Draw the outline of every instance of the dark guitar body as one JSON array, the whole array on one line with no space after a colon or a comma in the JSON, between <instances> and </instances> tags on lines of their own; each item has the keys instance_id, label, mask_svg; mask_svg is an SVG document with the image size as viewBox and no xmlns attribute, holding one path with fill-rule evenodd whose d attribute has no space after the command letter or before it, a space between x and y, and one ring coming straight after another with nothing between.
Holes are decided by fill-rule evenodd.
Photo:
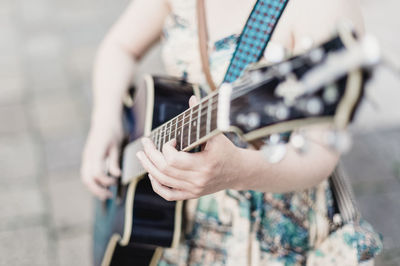
<instances>
[{"instance_id":1,"label":"dark guitar body","mask_svg":"<svg viewBox=\"0 0 400 266\"><path fill-rule=\"evenodd\" d=\"M355 45L354 35L344 32L339 36L314 49L314 53L309 52L275 65L258 67L246 73L247 77L235 84L232 93L228 95L227 87L221 87L220 91L207 97L185 114L198 123L182 119L161 128L158 132L171 134L172 124L181 137L180 149L185 146L189 151L201 144L208 134L226 132L234 133L240 136L242 140L256 148L265 143L267 137L273 134L293 131L306 125L321 124L333 125L340 130L344 129L351 120L363 94L364 84L370 78L369 67L362 68L361 62L355 61L361 68L341 70L334 75L330 72L338 63L332 65L331 61L343 56L338 52ZM123 176L118 185L111 188L115 196L104 203L97 202L94 238L94 265L138 265L155 265L161 253L161 248L175 246L178 242L183 220L182 214L183 202L168 202L154 193L146 173L142 175L132 173L145 173L136 166L140 166L134 154L141 148L137 139L144 135L148 136L153 129L182 113L188 108L188 100L194 94L200 98L200 92L198 87L178 79L148 76L144 78L145 85L132 96L134 104L124 109L128 135L126 148L124 150ZM309 93L305 92L294 98L289 81L300 84L304 75L323 73L311 71L318 67L325 70L327 82L318 82L315 89ZM282 71L282 64L289 64L291 68L289 72ZM213 107L213 101L220 101L217 106L218 110ZM192 116L196 107L205 109L197 109L198 115ZM278 112L278 107L284 107L284 112ZM348 44L343 44L342 34ZM189 131L188 138L181 138ZM167 134L159 134L163 137L164 142ZM352 56L357 48L352 48ZM206 129L204 135L201 125ZM229 105L229 111L223 108ZM230 97L225 98L224 93Z\"/></svg>"},{"instance_id":2,"label":"dark guitar body","mask_svg":"<svg viewBox=\"0 0 400 266\"><path fill-rule=\"evenodd\" d=\"M168 202L155 193L146 174L135 185L134 191L130 190L128 185L120 185L110 188L115 196L104 203L96 201L96 215L94 235L94 265L116 265L121 266L130 265L149 265L157 247L171 247L175 229L180 230L180 228L175 228L176 202ZM155 128L187 109L189 99L194 93L193 85L174 78L154 77L147 76L145 80L145 87L142 96L136 95L135 104L136 108L130 107L125 107L125 123L128 134L128 143L133 141L145 133L144 125L149 116L145 116L146 110L138 110L148 105L143 105L143 101L149 102L149 97L153 98L151 129ZM126 214L132 215L131 230L128 243L121 244L121 240L111 239L116 236L122 237L126 232ZM133 209L129 208L127 199L134 192ZM150 97L153 91L155 97Z\"/></svg>"}]
</instances>

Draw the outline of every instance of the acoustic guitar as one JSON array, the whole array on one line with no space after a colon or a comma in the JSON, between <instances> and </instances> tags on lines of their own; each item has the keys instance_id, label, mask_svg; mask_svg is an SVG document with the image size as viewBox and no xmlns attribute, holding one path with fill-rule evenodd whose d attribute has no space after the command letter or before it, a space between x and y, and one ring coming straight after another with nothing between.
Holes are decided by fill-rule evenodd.
<instances>
[{"instance_id":1,"label":"acoustic guitar","mask_svg":"<svg viewBox=\"0 0 400 266\"><path fill-rule=\"evenodd\" d=\"M250 148L260 149L274 135L314 124L330 124L337 130L343 130L352 119L362 97L365 83L370 77L374 66L379 60L379 49L373 38L366 37L358 42L351 32L342 31L329 41L302 54L273 65L254 65L247 69L240 79L231 84L222 84L219 90L203 97L196 106L188 109L188 100L194 94L200 98L201 92L198 86L177 78L156 76L146 76L143 83L144 87L137 89L125 102L125 118L128 132L127 143L123 150L122 161L123 174L117 186L111 188L115 198L106 201L97 213L97 226L103 226L103 236L94 240L104 243L96 252L103 255L95 261L95 265L155 265L159 258L162 248L173 247L179 243L184 218L182 212L184 201L166 201L154 192L145 171L136 158L135 153L142 149L140 137L145 135L152 140L160 151L164 144L175 138L177 142L176 149L183 151L193 151L210 138L221 133L229 133L234 136L235 141L246 144Z\"/></svg>"}]
</instances>

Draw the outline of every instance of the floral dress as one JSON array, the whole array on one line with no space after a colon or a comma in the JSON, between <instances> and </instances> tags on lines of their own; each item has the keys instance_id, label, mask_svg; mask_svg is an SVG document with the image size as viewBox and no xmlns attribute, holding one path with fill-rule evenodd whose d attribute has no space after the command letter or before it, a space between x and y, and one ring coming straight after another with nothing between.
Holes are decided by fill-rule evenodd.
<instances>
[{"instance_id":1,"label":"floral dress","mask_svg":"<svg viewBox=\"0 0 400 266\"><path fill-rule=\"evenodd\" d=\"M345 254L354 254L353 259L361 261L371 259L381 248L380 238L376 236L372 241L353 231L337 234L334 247L328 252L318 249L321 232L325 237L330 233L329 220L320 218L328 217L331 221L334 214L334 205L328 180L315 187L302 191L282 194L266 193L254 191L244 191L226 190L185 202L185 223L179 247L171 249L164 249L158 264L159 266L175 265L304 265L311 253L322 262L333 262L338 254L344 258ZM186 77L189 81L200 84L204 88L208 88L202 70L197 37L196 0L170 0L172 11L165 22L162 55L166 70L169 75L180 77ZM209 51L210 71L216 84L221 83L235 48L241 29L237 29L237 32L213 43L209 43ZM267 56L271 49L269 44L265 54Z\"/></svg>"}]
</instances>

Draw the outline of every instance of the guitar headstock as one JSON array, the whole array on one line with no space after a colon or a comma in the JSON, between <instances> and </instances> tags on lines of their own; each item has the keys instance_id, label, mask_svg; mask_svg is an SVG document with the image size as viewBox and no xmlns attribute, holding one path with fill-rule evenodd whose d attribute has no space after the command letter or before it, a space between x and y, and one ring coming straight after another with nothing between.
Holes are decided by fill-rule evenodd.
<instances>
[{"instance_id":1,"label":"guitar headstock","mask_svg":"<svg viewBox=\"0 0 400 266\"><path fill-rule=\"evenodd\" d=\"M248 69L241 79L231 85L225 84L220 88L221 102L218 120L218 128L225 131L234 131L240 134L245 141L253 144L265 140L273 134L291 131L313 124L331 124L334 129L343 130L351 121L363 95L366 81L370 78L372 70L379 60L379 49L374 37L365 37L361 40L357 41L352 33L342 33L323 44L304 53L277 64L265 66L257 66ZM222 98L230 94L229 104ZM228 113L230 118L222 117Z\"/></svg>"}]
</instances>

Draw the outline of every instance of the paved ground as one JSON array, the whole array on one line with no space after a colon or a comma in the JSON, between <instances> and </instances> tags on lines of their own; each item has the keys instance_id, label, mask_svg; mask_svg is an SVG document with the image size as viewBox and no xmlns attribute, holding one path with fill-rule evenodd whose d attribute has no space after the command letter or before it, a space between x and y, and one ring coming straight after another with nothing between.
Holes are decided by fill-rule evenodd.
<instances>
[{"instance_id":1,"label":"paved ground","mask_svg":"<svg viewBox=\"0 0 400 266\"><path fill-rule=\"evenodd\" d=\"M61 266L66 265L90 265L90 228L92 213L90 197L81 184L78 172L81 152L88 126L90 106L90 70L96 46L113 20L127 4L127 0L114 1L98 0L0 0L0 210L0 265ZM385 236L385 251L376 265L400 265L400 230L398 226L400 217L400 123L400 112L398 108L400 82L383 69L370 87L369 96L380 108L376 110L366 103L361 111L356 124L352 129L354 133L354 149L344 157L345 166L351 177L363 215ZM400 54L396 48L400 46L400 38L393 34L400 26L397 11L400 7L397 0L362 0L368 28L377 35L391 58L400 63ZM156 50L147 65L155 66Z\"/></svg>"}]
</instances>

